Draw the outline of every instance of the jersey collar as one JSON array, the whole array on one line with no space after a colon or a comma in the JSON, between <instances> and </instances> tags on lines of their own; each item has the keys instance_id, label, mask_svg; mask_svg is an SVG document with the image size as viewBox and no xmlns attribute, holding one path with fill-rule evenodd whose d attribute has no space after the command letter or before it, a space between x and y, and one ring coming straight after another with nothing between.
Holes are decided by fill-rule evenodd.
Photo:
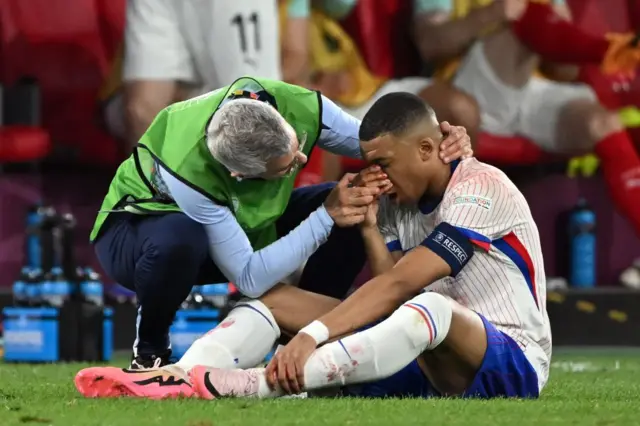
<instances>
[{"instance_id":1,"label":"jersey collar","mask_svg":"<svg viewBox=\"0 0 640 426\"><path fill-rule=\"evenodd\" d=\"M418 203L418 207L421 213L425 214L429 214L433 212L438 206L443 199L443 195L438 197L428 197L424 196ZM452 177L456 169L460 163L461 160L455 160L450 164L451 172Z\"/></svg>"}]
</instances>

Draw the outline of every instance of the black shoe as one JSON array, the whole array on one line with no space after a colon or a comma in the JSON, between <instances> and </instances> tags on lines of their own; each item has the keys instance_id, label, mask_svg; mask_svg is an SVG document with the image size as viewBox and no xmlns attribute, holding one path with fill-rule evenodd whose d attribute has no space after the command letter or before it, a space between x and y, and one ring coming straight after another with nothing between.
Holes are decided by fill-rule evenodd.
<instances>
[{"instance_id":1,"label":"black shoe","mask_svg":"<svg viewBox=\"0 0 640 426\"><path fill-rule=\"evenodd\" d=\"M141 370L154 369L159 368L166 365L171 364L170 358L171 352L170 350L157 355L139 355L133 358L130 365L128 369L131 370Z\"/></svg>"}]
</instances>

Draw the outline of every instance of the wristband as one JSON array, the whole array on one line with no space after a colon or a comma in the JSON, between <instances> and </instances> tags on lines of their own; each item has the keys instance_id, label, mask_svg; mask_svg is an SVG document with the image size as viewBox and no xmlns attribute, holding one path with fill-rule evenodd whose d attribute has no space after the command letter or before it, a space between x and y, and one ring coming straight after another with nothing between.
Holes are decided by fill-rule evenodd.
<instances>
[{"instance_id":1,"label":"wristband","mask_svg":"<svg viewBox=\"0 0 640 426\"><path fill-rule=\"evenodd\" d=\"M325 342L329 339L329 330L320 320L315 320L300 330L299 333L304 333L308 335L314 339L317 346Z\"/></svg>"}]
</instances>

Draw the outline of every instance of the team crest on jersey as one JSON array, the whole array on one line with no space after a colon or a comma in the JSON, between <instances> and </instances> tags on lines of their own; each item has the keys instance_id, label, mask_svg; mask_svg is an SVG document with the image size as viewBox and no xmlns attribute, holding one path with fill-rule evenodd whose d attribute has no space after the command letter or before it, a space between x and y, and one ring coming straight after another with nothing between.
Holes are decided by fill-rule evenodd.
<instances>
[{"instance_id":1,"label":"team crest on jersey","mask_svg":"<svg viewBox=\"0 0 640 426\"><path fill-rule=\"evenodd\" d=\"M487 210L490 210L492 205L492 200L489 198L471 195L463 195L455 198L453 204L465 204L476 205Z\"/></svg>"}]
</instances>

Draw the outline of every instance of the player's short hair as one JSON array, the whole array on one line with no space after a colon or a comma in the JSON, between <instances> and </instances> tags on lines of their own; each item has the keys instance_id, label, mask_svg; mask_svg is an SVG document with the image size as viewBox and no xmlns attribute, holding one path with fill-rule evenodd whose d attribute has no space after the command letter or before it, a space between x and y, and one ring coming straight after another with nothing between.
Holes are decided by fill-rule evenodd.
<instances>
[{"instance_id":1,"label":"player's short hair","mask_svg":"<svg viewBox=\"0 0 640 426\"><path fill-rule=\"evenodd\" d=\"M255 176L266 172L266 165L269 160L286 155L292 151L293 139L292 134L284 119L275 108L266 103L251 99L237 99L229 101L217 110L208 126L206 134L208 148L214 158L231 171L247 176Z\"/></svg>"},{"instance_id":2,"label":"player's short hair","mask_svg":"<svg viewBox=\"0 0 640 426\"><path fill-rule=\"evenodd\" d=\"M434 121L434 125L437 125L436 115L433 109L419 97L407 92L395 92L384 95L373 104L364 117L361 124L359 132L359 137L361 141L368 141L387 133L394 135L399 135L403 133L416 123L424 119L430 119Z\"/></svg>"}]
</instances>

